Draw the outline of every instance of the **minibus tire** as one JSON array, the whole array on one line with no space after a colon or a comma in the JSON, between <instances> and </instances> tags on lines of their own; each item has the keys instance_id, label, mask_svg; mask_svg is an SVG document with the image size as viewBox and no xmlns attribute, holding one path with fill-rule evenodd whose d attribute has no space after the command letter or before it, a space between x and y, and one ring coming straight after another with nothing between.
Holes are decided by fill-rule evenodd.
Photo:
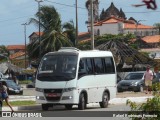
<instances>
[{"instance_id":1,"label":"minibus tire","mask_svg":"<svg viewBox=\"0 0 160 120\"><path fill-rule=\"evenodd\" d=\"M50 106L47 104L42 104L41 107L42 105L42 110L47 111L48 110Z\"/></svg>"},{"instance_id":2,"label":"minibus tire","mask_svg":"<svg viewBox=\"0 0 160 120\"><path fill-rule=\"evenodd\" d=\"M65 107L67 110L71 110L73 105L71 104L66 104Z\"/></svg>"},{"instance_id":3,"label":"minibus tire","mask_svg":"<svg viewBox=\"0 0 160 120\"><path fill-rule=\"evenodd\" d=\"M80 96L78 107L79 110L84 110L86 107L86 102L84 94L82 93Z\"/></svg>"},{"instance_id":4,"label":"minibus tire","mask_svg":"<svg viewBox=\"0 0 160 120\"><path fill-rule=\"evenodd\" d=\"M107 92L104 92L102 98L102 102L99 103L101 108L107 108L108 107L109 97Z\"/></svg>"}]
</instances>

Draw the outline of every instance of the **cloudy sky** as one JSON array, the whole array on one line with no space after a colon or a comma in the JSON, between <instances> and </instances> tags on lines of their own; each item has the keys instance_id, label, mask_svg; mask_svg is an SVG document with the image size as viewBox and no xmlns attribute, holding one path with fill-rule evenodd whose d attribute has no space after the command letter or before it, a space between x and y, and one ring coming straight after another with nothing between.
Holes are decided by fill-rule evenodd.
<instances>
[{"instance_id":1,"label":"cloudy sky","mask_svg":"<svg viewBox=\"0 0 160 120\"><path fill-rule=\"evenodd\" d=\"M9 45L24 44L24 26L20 25L22 24L29 21L29 18L33 18L38 9L38 3L33 0L1 0L0 7L0 45ZM127 18L132 17L133 17L137 20L146 20L141 23L148 25L152 25L156 23L160 22L160 0L156 0L158 5L158 9L154 10L149 10L145 8L147 7L140 7L138 8L132 7L132 4L137 4L142 3L142 0L99 0L100 4L99 5L99 10L100 12L103 8L106 9L110 6L111 2L114 2L115 6L119 9L122 8L122 9L125 13ZM74 4L75 6L75 0L42 0L44 1L40 4L43 5L53 5L57 10L61 16L61 17L63 23L68 21L71 20L75 21L75 9ZM79 21L78 22L79 28L79 32L83 32L87 31L87 26L86 28L85 22L87 19L87 11L85 8L85 4L86 0L78 0L78 6L80 7L78 10L78 17ZM37 31L39 31L37 27L31 24L27 26L27 33L26 31L27 39L27 44L28 42L28 37L32 32Z\"/></svg>"}]
</instances>

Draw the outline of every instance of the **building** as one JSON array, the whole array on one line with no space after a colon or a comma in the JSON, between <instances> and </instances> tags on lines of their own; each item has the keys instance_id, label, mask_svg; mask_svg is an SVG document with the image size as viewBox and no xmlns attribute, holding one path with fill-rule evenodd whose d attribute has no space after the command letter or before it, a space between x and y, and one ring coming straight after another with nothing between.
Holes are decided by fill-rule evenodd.
<instances>
[{"instance_id":1,"label":"building","mask_svg":"<svg viewBox=\"0 0 160 120\"><path fill-rule=\"evenodd\" d=\"M13 54L10 55L9 58L12 64L13 64L19 67L23 68L28 67L29 62L27 53L26 56L26 67L25 64L25 52L21 51L17 52Z\"/></svg>"},{"instance_id":2,"label":"building","mask_svg":"<svg viewBox=\"0 0 160 120\"><path fill-rule=\"evenodd\" d=\"M158 47L160 44L160 35L155 35L151 36L146 36L142 38L141 39L142 44L141 42L141 48L145 48L143 49L148 48L158 48Z\"/></svg>"},{"instance_id":3,"label":"building","mask_svg":"<svg viewBox=\"0 0 160 120\"><path fill-rule=\"evenodd\" d=\"M117 8L115 6L113 2L111 2L111 5L105 10L104 8L101 12L98 20L94 16L94 34L97 36L105 34L116 34L114 35L121 34L126 34L130 33L134 34L138 37L142 37L146 36L157 35L159 30L152 26L141 24L140 22L144 20L136 20L132 17L131 16L128 20L125 14L122 9L121 7L120 10ZM84 40L88 39L88 41L90 37L86 38L86 34L85 33L83 37L81 33L79 33L80 37L78 37L80 41L83 41L82 37ZM93 5L97 7L94 7L94 14L98 14L97 12L99 7L98 8L99 3L98 1ZM88 33L91 33L91 28L89 24L88 25ZM88 20L90 20L90 15L91 17L89 10L88 11Z\"/></svg>"},{"instance_id":4,"label":"building","mask_svg":"<svg viewBox=\"0 0 160 120\"><path fill-rule=\"evenodd\" d=\"M35 41L39 39L39 32L33 32L29 37L29 44L34 42ZM40 32L40 36L44 35L43 34L43 32Z\"/></svg>"},{"instance_id":5,"label":"building","mask_svg":"<svg viewBox=\"0 0 160 120\"><path fill-rule=\"evenodd\" d=\"M136 35L137 36L145 36L154 35L158 34L158 30L154 28L156 27L141 24L140 21L144 21L142 20L136 20L132 17L131 16L128 20L125 14L122 9L121 7L119 11L112 2L110 6L105 10L103 9L100 15L100 21L96 22L95 21L94 27L94 31L95 35L112 34L116 34L114 35L121 34L126 34L131 33ZM90 26L88 26L88 32L92 31L91 30Z\"/></svg>"},{"instance_id":6,"label":"building","mask_svg":"<svg viewBox=\"0 0 160 120\"><path fill-rule=\"evenodd\" d=\"M156 30L155 27L141 24L142 23L136 23L135 21L131 20L127 20L120 18L114 17L116 16L112 16L104 20L98 22L94 24L94 31L95 35L112 34L116 34L114 35L121 34L129 34L127 33L135 34L137 36L141 36L141 37L145 36L154 35L158 34L157 28ZM90 26L88 26L88 31L90 32L91 30Z\"/></svg>"},{"instance_id":7,"label":"building","mask_svg":"<svg viewBox=\"0 0 160 120\"><path fill-rule=\"evenodd\" d=\"M11 63L19 67L24 68L25 68L25 57L26 55L26 66L28 66L28 55L27 54L25 55L25 45L8 45L7 47L7 51L8 50L10 54L9 59Z\"/></svg>"},{"instance_id":8,"label":"building","mask_svg":"<svg viewBox=\"0 0 160 120\"><path fill-rule=\"evenodd\" d=\"M100 21L103 20L104 20L111 17L111 16L115 16L116 18L127 19L125 14L122 9L121 7L119 11L114 5L112 1L111 4L106 10L103 9L100 15Z\"/></svg>"},{"instance_id":9,"label":"building","mask_svg":"<svg viewBox=\"0 0 160 120\"><path fill-rule=\"evenodd\" d=\"M12 54L13 54L20 51L23 52L25 52L25 45L9 45L8 44L7 49L11 55Z\"/></svg>"}]
</instances>

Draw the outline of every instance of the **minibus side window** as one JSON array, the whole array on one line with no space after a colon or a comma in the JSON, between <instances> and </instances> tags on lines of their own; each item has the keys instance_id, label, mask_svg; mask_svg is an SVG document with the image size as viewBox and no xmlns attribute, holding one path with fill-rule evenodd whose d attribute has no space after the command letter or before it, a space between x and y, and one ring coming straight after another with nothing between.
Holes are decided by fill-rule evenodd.
<instances>
[{"instance_id":1,"label":"minibus side window","mask_svg":"<svg viewBox=\"0 0 160 120\"><path fill-rule=\"evenodd\" d=\"M79 77L86 75L93 74L93 69L92 65L91 58L84 58L80 60L79 65L79 70L78 77Z\"/></svg>"},{"instance_id":2,"label":"minibus side window","mask_svg":"<svg viewBox=\"0 0 160 120\"><path fill-rule=\"evenodd\" d=\"M86 58L86 65L87 73L89 74L93 74L93 67L91 62L91 58Z\"/></svg>"},{"instance_id":3,"label":"minibus side window","mask_svg":"<svg viewBox=\"0 0 160 120\"><path fill-rule=\"evenodd\" d=\"M113 59L108 57L109 58L105 58L105 69L106 73L115 73L115 69L113 61Z\"/></svg>"},{"instance_id":4,"label":"minibus side window","mask_svg":"<svg viewBox=\"0 0 160 120\"><path fill-rule=\"evenodd\" d=\"M104 73L104 68L102 62L102 58L94 58L95 68L95 72L98 73Z\"/></svg>"}]
</instances>

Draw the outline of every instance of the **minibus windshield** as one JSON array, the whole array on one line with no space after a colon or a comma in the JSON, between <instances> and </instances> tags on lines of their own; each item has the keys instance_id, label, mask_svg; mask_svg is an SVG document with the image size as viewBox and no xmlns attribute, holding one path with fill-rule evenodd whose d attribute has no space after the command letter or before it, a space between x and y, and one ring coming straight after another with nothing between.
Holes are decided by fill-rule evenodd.
<instances>
[{"instance_id":1,"label":"minibus windshield","mask_svg":"<svg viewBox=\"0 0 160 120\"><path fill-rule=\"evenodd\" d=\"M58 54L56 55L47 55L43 57L38 71L37 78L38 80L43 81L66 81L74 79L76 75L77 63L77 57L79 56L75 55L61 55L63 54L59 55Z\"/></svg>"}]
</instances>

